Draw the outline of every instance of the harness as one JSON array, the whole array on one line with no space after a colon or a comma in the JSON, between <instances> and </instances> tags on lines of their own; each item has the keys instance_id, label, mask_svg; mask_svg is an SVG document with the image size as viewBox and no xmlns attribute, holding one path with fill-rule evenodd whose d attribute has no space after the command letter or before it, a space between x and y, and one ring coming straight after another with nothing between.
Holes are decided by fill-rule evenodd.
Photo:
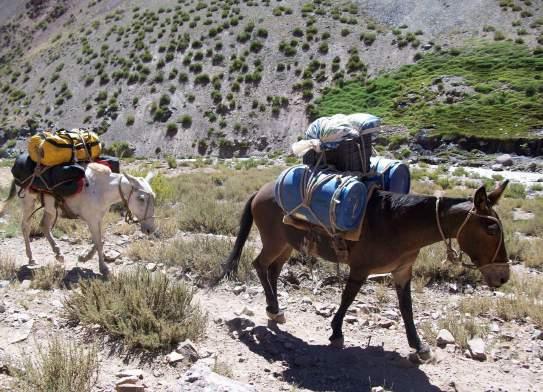
<instances>
[{"instance_id":1,"label":"harness","mask_svg":"<svg viewBox=\"0 0 543 392\"><path fill-rule=\"evenodd\" d=\"M496 249L490 262L484 265L480 266L473 264L463 262L462 258L463 254L461 249L457 250L452 247L452 238L447 239L444 233L439 216L439 206L441 198L436 198L436 209L435 207L437 225L441 236L446 247L446 259L445 260L454 263L460 263L465 267L473 269L477 268L482 272L486 269L499 267L498 268L508 267L512 262L495 262L504 240L504 231L501 222L496 217L478 214L476 211L474 206L469 210L463 222L460 226L456 234L456 238L458 239L470 218L473 216L490 220L496 223L500 231L500 237Z\"/></svg>"},{"instance_id":2,"label":"harness","mask_svg":"<svg viewBox=\"0 0 543 392\"><path fill-rule=\"evenodd\" d=\"M138 190L147 195L148 197L146 201L144 216L142 220L135 219L133 214L129 206L129 202L131 197L134 192L134 188L131 184L130 192L126 198L122 190L122 179L124 175L119 177L118 188L123 204L126 209L125 222L129 224L133 224L145 222L147 220L156 217L154 216L147 216L149 207L151 201L154 201L154 196L149 192L142 190Z\"/></svg>"}]
</instances>

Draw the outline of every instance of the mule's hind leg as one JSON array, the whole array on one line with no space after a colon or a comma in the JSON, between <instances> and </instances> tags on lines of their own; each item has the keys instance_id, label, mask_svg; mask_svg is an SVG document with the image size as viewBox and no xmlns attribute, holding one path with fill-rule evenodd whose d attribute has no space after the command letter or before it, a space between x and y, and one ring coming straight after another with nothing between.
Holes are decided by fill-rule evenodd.
<instances>
[{"instance_id":1,"label":"mule's hind leg","mask_svg":"<svg viewBox=\"0 0 543 392\"><path fill-rule=\"evenodd\" d=\"M33 194L29 192L25 192L25 196L21 199L22 209L21 228L24 240L25 245L25 249L28 260L29 265L35 265L36 263L33 257L30 244L30 220L33 212L36 199Z\"/></svg>"},{"instance_id":2,"label":"mule's hind leg","mask_svg":"<svg viewBox=\"0 0 543 392\"><path fill-rule=\"evenodd\" d=\"M52 234L52 227L56 218L56 214L57 214L53 199L45 196L44 201L44 213L40 225L43 232L53 251L58 262L64 262L64 257L61 252L61 251Z\"/></svg>"},{"instance_id":3,"label":"mule's hind leg","mask_svg":"<svg viewBox=\"0 0 543 392\"><path fill-rule=\"evenodd\" d=\"M277 312L273 313L268 310L267 313L269 318L274 321L281 324L287 322L283 312L280 310L277 296L278 292L277 288L278 280L279 276L284 265L289 258L293 248L289 246L279 257L274 260L272 264L268 268L268 274L273 293L272 304L272 309L277 309Z\"/></svg>"},{"instance_id":4,"label":"mule's hind leg","mask_svg":"<svg viewBox=\"0 0 543 392\"><path fill-rule=\"evenodd\" d=\"M277 251L277 250L271 248L263 247L261 252L253 262L253 264L264 290L267 305L266 310L269 318L273 320L273 315L279 315L279 308L277 298L277 294L272 286L269 272L269 268L276 259L281 255L284 250Z\"/></svg>"},{"instance_id":5,"label":"mule's hind leg","mask_svg":"<svg viewBox=\"0 0 543 392\"><path fill-rule=\"evenodd\" d=\"M332 346L340 348L343 347L344 339L342 331L343 320L347 310L354 300L360 289L367 277L367 274L357 271L353 268L351 268L348 280L342 294L341 304L333 318L331 324L332 330L332 334L329 339Z\"/></svg>"},{"instance_id":6,"label":"mule's hind leg","mask_svg":"<svg viewBox=\"0 0 543 392\"><path fill-rule=\"evenodd\" d=\"M103 252L103 242L101 230L101 222L91 221L87 221L88 226L91 233L93 243L98 253L99 263L99 271L104 277L108 277L110 273L110 269L105 262Z\"/></svg>"}]
</instances>

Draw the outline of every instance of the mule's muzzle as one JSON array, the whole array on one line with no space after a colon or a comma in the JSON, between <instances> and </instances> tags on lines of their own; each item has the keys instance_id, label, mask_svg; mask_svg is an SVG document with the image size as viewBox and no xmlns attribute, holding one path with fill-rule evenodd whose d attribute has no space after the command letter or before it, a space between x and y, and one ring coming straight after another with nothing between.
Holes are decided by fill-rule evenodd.
<instances>
[{"instance_id":1,"label":"mule's muzzle","mask_svg":"<svg viewBox=\"0 0 543 392\"><path fill-rule=\"evenodd\" d=\"M157 229L154 225L146 224L147 223L142 223L141 226L141 230L144 234L149 235L153 234Z\"/></svg>"},{"instance_id":2,"label":"mule's muzzle","mask_svg":"<svg viewBox=\"0 0 543 392\"><path fill-rule=\"evenodd\" d=\"M488 285L493 288L498 288L504 284L509 280L510 276L510 263L506 262L502 262L498 263L492 263L479 267L479 269Z\"/></svg>"}]
</instances>

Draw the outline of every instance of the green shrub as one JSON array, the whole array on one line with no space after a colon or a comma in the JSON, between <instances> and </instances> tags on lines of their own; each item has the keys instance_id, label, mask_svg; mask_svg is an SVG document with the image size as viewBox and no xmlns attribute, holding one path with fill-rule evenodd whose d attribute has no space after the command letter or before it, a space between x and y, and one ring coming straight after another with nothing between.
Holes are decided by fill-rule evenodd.
<instances>
[{"instance_id":1,"label":"green shrub","mask_svg":"<svg viewBox=\"0 0 543 392\"><path fill-rule=\"evenodd\" d=\"M181 117L181 123L184 128L190 128L192 124L192 118L190 115L186 114Z\"/></svg>"},{"instance_id":2,"label":"green shrub","mask_svg":"<svg viewBox=\"0 0 543 392\"><path fill-rule=\"evenodd\" d=\"M126 122L126 126L131 126L133 125L135 120L134 115L129 114L128 116L127 114Z\"/></svg>"},{"instance_id":3,"label":"green shrub","mask_svg":"<svg viewBox=\"0 0 543 392\"><path fill-rule=\"evenodd\" d=\"M65 315L70 321L89 326L99 325L110 334L121 338L128 347L149 349L168 348L186 339L199 340L204 332L206 320L204 314L197 305L193 304L193 290L184 281L173 281L164 273L151 273L144 269L138 269L132 271L120 272L107 281L93 280L81 283L79 292L72 292L65 302Z\"/></svg>"}]
</instances>

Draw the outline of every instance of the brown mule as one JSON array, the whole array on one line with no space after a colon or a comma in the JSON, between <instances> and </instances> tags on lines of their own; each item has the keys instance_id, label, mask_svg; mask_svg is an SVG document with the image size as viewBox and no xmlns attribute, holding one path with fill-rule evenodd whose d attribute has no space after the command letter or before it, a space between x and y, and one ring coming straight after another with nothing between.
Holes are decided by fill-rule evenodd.
<instances>
[{"instance_id":1,"label":"brown mule","mask_svg":"<svg viewBox=\"0 0 543 392\"><path fill-rule=\"evenodd\" d=\"M397 194L383 191L375 191L369 201L359 242L348 242L349 255L347 262L350 268L349 277L342 295L341 303L331 323L332 333L330 340L334 346L343 346L342 322L346 312L369 274L392 273L409 344L417 353L421 360L430 360L431 349L418 338L413 319L410 285L413 265L421 248L446 239L456 238L462 251L469 255L473 264L479 269L489 286L498 287L508 281L510 273L507 255L503 240L503 230L498 217L492 207L497 203L507 185L507 180L488 195L484 187L478 188L472 200L464 198L438 198L430 196ZM278 322L285 322L285 318L279 307L277 296L277 283L282 267L289 257L293 249L301 249L306 232L283 223L283 212L274 199L274 183L267 183L249 199L242 214L239 233L232 251L224 264L221 278L237 270L242 250L254 220L259 230L263 248L253 263L265 292L268 318ZM316 251L320 257L333 262L338 262L331 240L327 235L317 234ZM448 245L450 257L456 252Z\"/></svg>"}]
</instances>

